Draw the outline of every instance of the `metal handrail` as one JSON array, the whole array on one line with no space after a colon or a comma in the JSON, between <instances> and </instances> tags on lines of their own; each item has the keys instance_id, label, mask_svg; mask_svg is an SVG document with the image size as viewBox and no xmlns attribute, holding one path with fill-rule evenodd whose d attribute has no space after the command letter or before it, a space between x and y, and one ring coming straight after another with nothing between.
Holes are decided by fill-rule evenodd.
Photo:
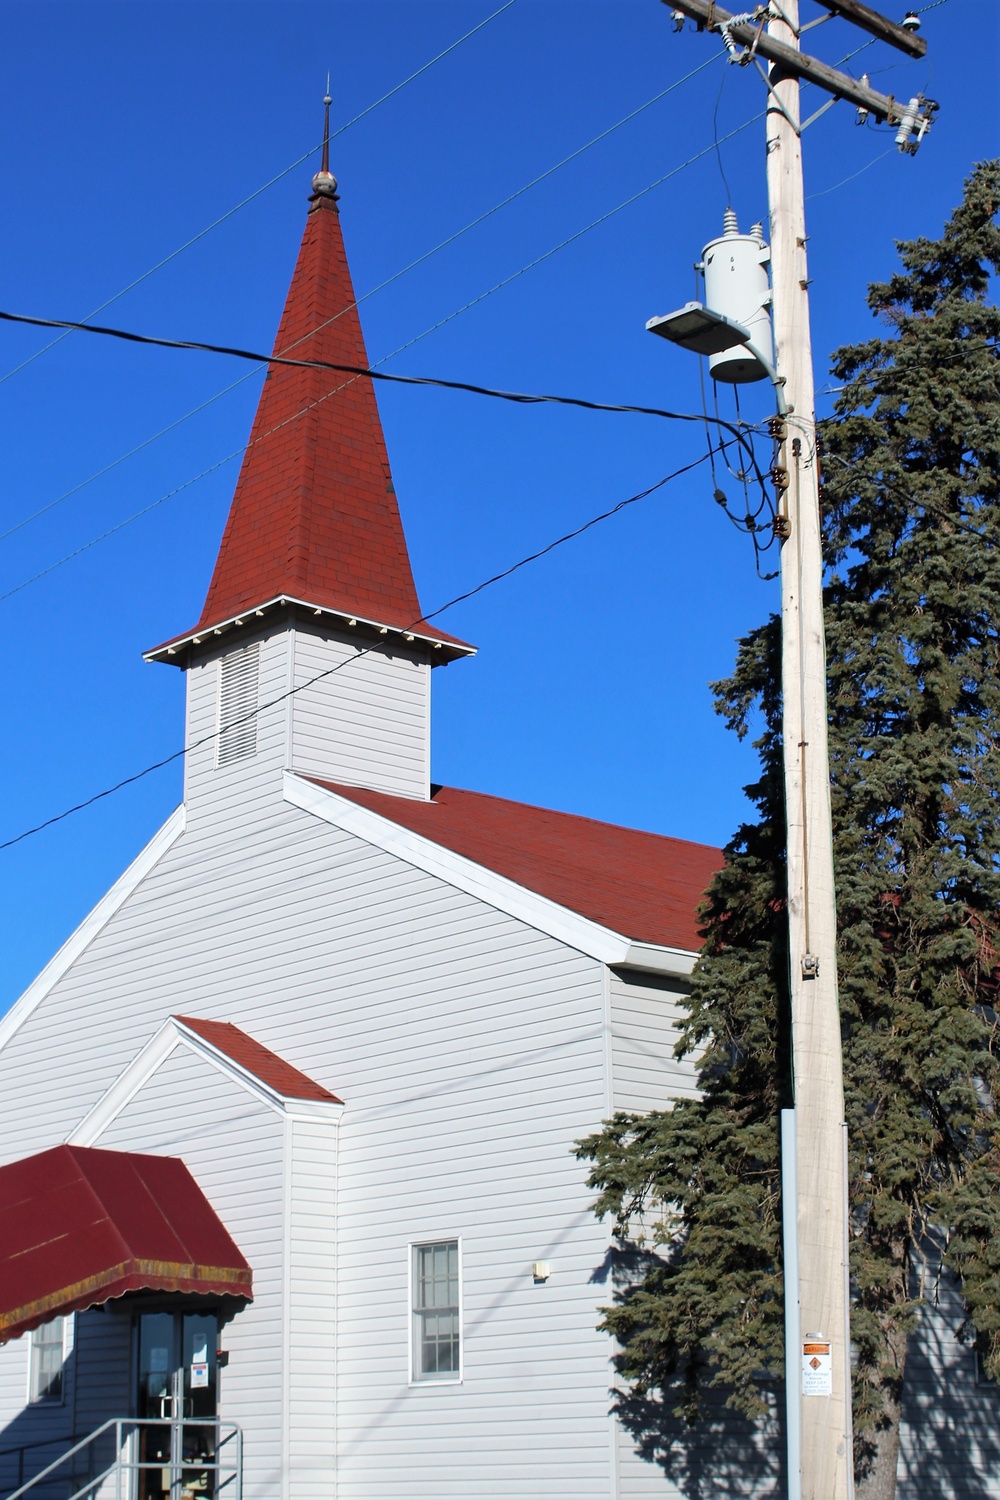
<instances>
[{"instance_id":1,"label":"metal handrail","mask_svg":"<svg viewBox=\"0 0 1000 1500\"><path fill-rule=\"evenodd\" d=\"M185 1470L213 1471L217 1476L217 1494L236 1481L235 1500L242 1500L243 1433L239 1424L214 1418L179 1418L111 1418L71 1447L31 1478L6 1496L6 1500L18 1500L47 1480L68 1461L88 1448L103 1435L114 1431L116 1456L113 1462L98 1475L90 1478L67 1499L82 1500L113 1475L116 1479L116 1500L123 1500L121 1475L148 1469L171 1469L173 1478L180 1478ZM138 1432L153 1427L184 1430L190 1428L208 1428L217 1434L213 1461L206 1458L171 1460L164 1464L162 1460L144 1461L126 1454ZM222 1451L235 1439L236 1448L232 1463L223 1462Z\"/></svg>"},{"instance_id":2,"label":"metal handrail","mask_svg":"<svg viewBox=\"0 0 1000 1500\"><path fill-rule=\"evenodd\" d=\"M36 1485L62 1465L65 1461L86 1448L103 1433L115 1427L120 1419L111 1418L61 1455L40 1472L7 1496L5 1500L17 1500L32 1487Z\"/></svg>"}]
</instances>

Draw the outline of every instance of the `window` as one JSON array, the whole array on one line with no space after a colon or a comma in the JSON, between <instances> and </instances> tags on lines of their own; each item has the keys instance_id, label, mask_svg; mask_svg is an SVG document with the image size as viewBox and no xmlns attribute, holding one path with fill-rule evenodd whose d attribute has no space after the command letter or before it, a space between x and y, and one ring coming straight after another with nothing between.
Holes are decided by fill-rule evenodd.
<instances>
[{"instance_id":1,"label":"window","mask_svg":"<svg viewBox=\"0 0 1000 1500\"><path fill-rule=\"evenodd\" d=\"M255 642L220 658L218 665L218 730L216 764L221 766L256 755L259 663L259 643Z\"/></svg>"},{"instance_id":2,"label":"window","mask_svg":"<svg viewBox=\"0 0 1000 1500\"><path fill-rule=\"evenodd\" d=\"M66 1325L69 1320L58 1317L30 1331L29 1402L59 1402L62 1398L64 1352L64 1344L67 1332Z\"/></svg>"},{"instance_id":3,"label":"window","mask_svg":"<svg viewBox=\"0 0 1000 1500\"><path fill-rule=\"evenodd\" d=\"M414 1381L458 1380L461 1373L461 1344L459 1279L459 1245L457 1239L436 1243L413 1245L412 1250L411 1283L412 1287L412 1377Z\"/></svg>"}]
</instances>

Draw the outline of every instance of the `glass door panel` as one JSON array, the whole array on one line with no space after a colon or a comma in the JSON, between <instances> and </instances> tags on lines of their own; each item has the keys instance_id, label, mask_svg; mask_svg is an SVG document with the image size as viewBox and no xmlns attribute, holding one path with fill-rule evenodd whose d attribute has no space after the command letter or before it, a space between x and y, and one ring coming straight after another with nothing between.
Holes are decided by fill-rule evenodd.
<instances>
[{"instance_id":1,"label":"glass door panel","mask_svg":"<svg viewBox=\"0 0 1000 1500\"><path fill-rule=\"evenodd\" d=\"M171 1312L143 1313L139 1319L138 1393L136 1414L143 1422L138 1431L138 1455L137 1488L138 1500L172 1500L173 1423L178 1414L178 1357L176 1319Z\"/></svg>"},{"instance_id":2,"label":"glass door panel","mask_svg":"<svg viewBox=\"0 0 1000 1500\"><path fill-rule=\"evenodd\" d=\"M217 1447L217 1315L213 1313L148 1312L139 1316L137 1415L139 1419L136 1500L212 1500L216 1489L215 1464Z\"/></svg>"},{"instance_id":3,"label":"glass door panel","mask_svg":"<svg viewBox=\"0 0 1000 1500\"><path fill-rule=\"evenodd\" d=\"M216 1428L213 1424L217 1415L217 1371L216 1352L218 1325L215 1313L183 1314L182 1340L183 1344L183 1416L194 1424L183 1427L182 1452L181 1500L197 1500L215 1495L215 1470L204 1466L216 1462Z\"/></svg>"}]
</instances>

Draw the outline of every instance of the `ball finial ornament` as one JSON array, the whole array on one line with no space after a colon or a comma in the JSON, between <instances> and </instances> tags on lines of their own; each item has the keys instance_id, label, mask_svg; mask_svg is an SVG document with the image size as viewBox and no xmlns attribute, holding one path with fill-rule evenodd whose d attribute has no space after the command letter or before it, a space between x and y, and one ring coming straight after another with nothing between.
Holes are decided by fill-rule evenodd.
<instances>
[{"instance_id":1,"label":"ball finial ornament","mask_svg":"<svg viewBox=\"0 0 1000 1500\"><path fill-rule=\"evenodd\" d=\"M322 170L313 175L312 182L313 192L322 196L337 197L337 179L331 172Z\"/></svg>"}]
</instances>

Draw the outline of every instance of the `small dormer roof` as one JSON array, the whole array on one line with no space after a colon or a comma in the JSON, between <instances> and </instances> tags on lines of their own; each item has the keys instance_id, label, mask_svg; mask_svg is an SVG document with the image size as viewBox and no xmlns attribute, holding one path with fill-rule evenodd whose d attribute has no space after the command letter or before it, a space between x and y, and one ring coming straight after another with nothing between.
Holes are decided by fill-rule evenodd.
<instances>
[{"instance_id":1,"label":"small dormer roof","mask_svg":"<svg viewBox=\"0 0 1000 1500\"><path fill-rule=\"evenodd\" d=\"M176 1014L172 1019L187 1031L193 1033L282 1098L290 1100L309 1100L338 1104L342 1102L336 1095L263 1045L240 1028L231 1023Z\"/></svg>"}]
</instances>

